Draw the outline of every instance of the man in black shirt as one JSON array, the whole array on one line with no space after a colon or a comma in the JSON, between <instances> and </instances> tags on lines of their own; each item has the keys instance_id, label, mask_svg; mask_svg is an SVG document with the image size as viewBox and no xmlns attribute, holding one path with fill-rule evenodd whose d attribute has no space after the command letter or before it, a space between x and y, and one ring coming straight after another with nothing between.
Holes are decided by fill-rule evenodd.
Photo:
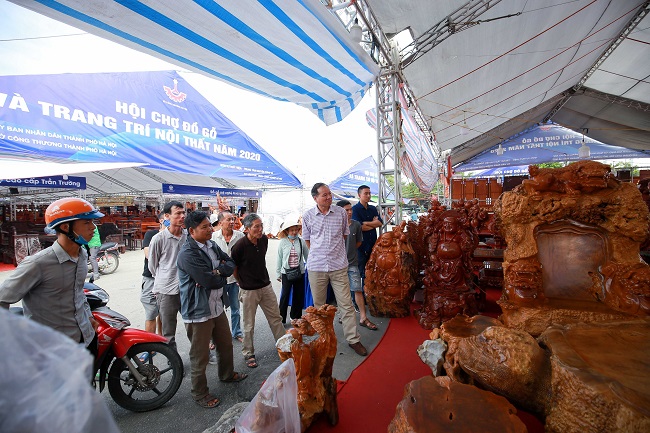
<instances>
[{"instance_id":1,"label":"man in black shirt","mask_svg":"<svg viewBox=\"0 0 650 433\"><path fill-rule=\"evenodd\" d=\"M257 368L253 340L257 307L261 307L276 341L286 333L282 324L277 297L272 287L266 265L265 257L268 247L268 239L263 232L263 224L261 218L256 214L252 213L245 216L242 222L246 231L246 236L235 243L231 250L231 256L237 265L234 275L240 287L240 298L242 302L243 336L243 342L242 353L249 368Z\"/></svg>"},{"instance_id":2,"label":"man in black shirt","mask_svg":"<svg viewBox=\"0 0 650 433\"><path fill-rule=\"evenodd\" d=\"M162 336L162 331L158 308L155 295L152 291L154 283L154 279L148 267L148 253L150 243L153 236L166 228L164 216L164 213L160 213L158 217L160 225L160 229L154 229L146 232L142 243L142 248L144 251L144 269L142 275L143 277L141 291L141 299L145 312L145 330L149 332L157 333Z\"/></svg>"}]
</instances>

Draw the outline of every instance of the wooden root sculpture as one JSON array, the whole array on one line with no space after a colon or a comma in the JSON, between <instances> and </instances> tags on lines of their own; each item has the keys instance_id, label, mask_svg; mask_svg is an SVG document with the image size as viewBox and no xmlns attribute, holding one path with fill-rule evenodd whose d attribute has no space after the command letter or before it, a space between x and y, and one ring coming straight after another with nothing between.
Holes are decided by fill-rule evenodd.
<instances>
[{"instance_id":1,"label":"wooden root sculpture","mask_svg":"<svg viewBox=\"0 0 650 433\"><path fill-rule=\"evenodd\" d=\"M286 335L279 339L276 346L282 362L290 358L294 359L298 389L298 408L300 416L302 433L309 428L316 414L327 413L330 424L334 425L338 424L338 409L336 399L336 381L332 376L333 363L336 355L337 341L333 326L336 307L325 304L319 308L307 307L304 317L292 321L293 328L288 331ZM303 336L315 336L319 336L308 343L303 342Z\"/></svg>"},{"instance_id":2,"label":"wooden root sculpture","mask_svg":"<svg viewBox=\"0 0 650 433\"><path fill-rule=\"evenodd\" d=\"M504 312L501 319L507 325L539 336L548 325L581 322L593 322L650 316L650 268L639 256L640 246L647 241L650 216L643 196L649 196L646 185L638 189L629 183L618 181L612 177L609 166L593 161L582 161L557 169L541 169L534 166L529 167L531 179L500 197L495 206L495 213L508 246L504 255L504 289L499 304Z\"/></svg>"},{"instance_id":3,"label":"wooden root sculpture","mask_svg":"<svg viewBox=\"0 0 650 433\"><path fill-rule=\"evenodd\" d=\"M364 285L364 289L370 312L374 317L405 317L410 315L410 304L414 294L417 270L414 264L414 252L404 232L405 222L394 228L392 232L386 232L380 236L366 265L366 277Z\"/></svg>"},{"instance_id":4,"label":"wooden root sculpture","mask_svg":"<svg viewBox=\"0 0 650 433\"><path fill-rule=\"evenodd\" d=\"M476 201L454 203L454 210L430 212L424 223L428 225L428 252L425 263L424 291L424 301L422 309L417 312L421 326L426 329L431 329L459 314L473 315L478 312L475 290L473 290L471 281L472 275L471 255L478 244L476 228L486 216L479 208Z\"/></svg>"}]
</instances>

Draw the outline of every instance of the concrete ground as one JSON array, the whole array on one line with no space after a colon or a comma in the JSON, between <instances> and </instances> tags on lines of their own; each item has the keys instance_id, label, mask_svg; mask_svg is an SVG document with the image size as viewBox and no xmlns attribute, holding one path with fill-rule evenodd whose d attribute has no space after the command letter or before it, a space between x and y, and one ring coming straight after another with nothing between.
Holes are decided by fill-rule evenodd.
<instances>
[{"instance_id":1,"label":"concrete ground","mask_svg":"<svg viewBox=\"0 0 650 433\"><path fill-rule=\"evenodd\" d=\"M280 363L270 329L262 312L258 308L255 333L255 351L259 367L254 369L246 367L241 351L241 343L234 341L234 349L235 370L249 374L248 378L239 383L222 383L217 379L217 365L208 365L207 374L211 393L221 399L221 405L213 409L204 409L193 403L190 394L190 384L188 373L184 379L176 395L164 406L151 412L135 413L124 409L114 403L106 388L102 393L121 430L126 433L144 433L148 432L175 433L179 431L186 433L202 432L215 424L224 412L234 404L252 399L268 376ZM96 283L110 294L109 307L127 317L131 321L132 327L144 329L144 311L139 299L143 266L143 252L139 251L128 251L120 257L120 266L114 274L101 277ZM351 373L365 358L357 355L347 344L343 336L341 326L335 318L335 328L338 339L338 350L333 369L333 377L340 380L347 380ZM375 332L359 326L362 342L370 353L376 346L388 326L388 318L369 318L380 328ZM189 373L189 343L180 315L176 339L179 351L187 372ZM278 240L270 239L267 257L267 265L276 294L279 300L280 284L275 278L275 271ZM8 277L12 271L0 272L0 282Z\"/></svg>"}]
</instances>

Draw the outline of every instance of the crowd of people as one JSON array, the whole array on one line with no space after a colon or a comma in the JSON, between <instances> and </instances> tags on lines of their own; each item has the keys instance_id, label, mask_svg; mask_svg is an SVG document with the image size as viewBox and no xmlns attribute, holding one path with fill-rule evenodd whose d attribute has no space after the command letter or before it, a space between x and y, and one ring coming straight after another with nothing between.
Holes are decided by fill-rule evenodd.
<instances>
[{"instance_id":1,"label":"crowd of people","mask_svg":"<svg viewBox=\"0 0 650 433\"><path fill-rule=\"evenodd\" d=\"M243 218L241 231L235 229L235 216L229 211L214 213L186 210L182 202L168 202L158 216L160 227L146 233L143 240L144 262L140 297L145 313L145 331L162 334L175 351L177 320L180 313L190 345L191 396L198 405L207 408L217 407L221 401L209 391L206 369L209 362L217 365L219 379L224 382L239 382L249 375L234 370L234 341L240 342L247 368L257 368L254 341L257 308L260 307L276 341L286 333L287 319L294 320L301 318L309 288L316 308L327 303L328 286L333 292L347 343L357 355L366 356L368 352L362 343L358 327L377 330L366 314L363 290L365 265L377 237L376 230L383 223L375 207L369 206L370 190L365 184L358 188L359 202L353 206L346 199L334 205L328 184L316 183L310 191L316 205L302 214L287 217L277 235L279 239L276 275L282 286L279 302L273 289L266 261L269 239L265 234L262 219L258 214L250 213ZM88 202L80 198L59 199L49 206L45 215L47 229L57 233L57 241L50 247L24 260L7 280L0 285L0 306L5 307L22 299L26 316L63 333L95 354L97 345L96 326L83 292L83 285L87 275L87 250L96 254L97 229L93 221L104 216ZM226 313L230 309L230 325ZM355 309L360 317L357 323Z\"/></svg>"}]
</instances>

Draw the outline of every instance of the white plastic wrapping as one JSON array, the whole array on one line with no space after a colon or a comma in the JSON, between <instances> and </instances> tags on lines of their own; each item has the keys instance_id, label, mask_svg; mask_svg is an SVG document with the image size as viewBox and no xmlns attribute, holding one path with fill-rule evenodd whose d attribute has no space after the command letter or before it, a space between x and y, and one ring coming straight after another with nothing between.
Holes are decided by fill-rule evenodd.
<instances>
[{"instance_id":1,"label":"white plastic wrapping","mask_svg":"<svg viewBox=\"0 0 650 433\"><path fill-rule=\"evenodd\" d=\"M297 384L295 368L293 359L288 359L271 373L259 391L244 411L235 426L236 433L300 433L300 420L297 401Z\"/></svg>"},{"instance_id":2,"label":"white plastic wrapping","mask_svg":"<svg viewBox=\"0 0 650 433\"><path fill-rule=\"evenodd\" d=\"M45 431L73 433L77 432L114 433L120 431L102 397L90 384L93 359L91 354L81 345L74 342L66 335L0 308L0 347L2 351L0 358L0 431L6 433L16 433Z\"/></svg>"}]
</instances>

